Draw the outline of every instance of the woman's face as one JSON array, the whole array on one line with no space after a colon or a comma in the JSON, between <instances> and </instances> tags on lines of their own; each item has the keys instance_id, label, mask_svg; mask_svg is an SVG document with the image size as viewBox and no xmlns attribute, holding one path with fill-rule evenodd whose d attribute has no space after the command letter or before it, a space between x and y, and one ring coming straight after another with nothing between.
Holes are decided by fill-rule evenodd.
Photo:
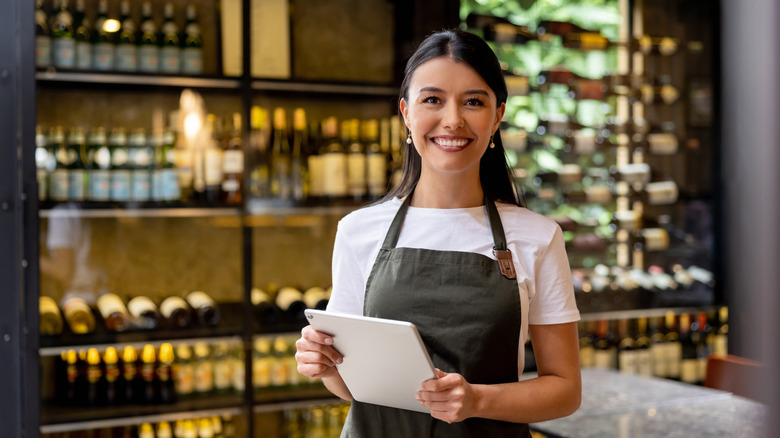
<instances>
[{"instance_id":1,"label":"woman's face","mask_svg":"<svg viewBox=\"0 0 780 438\"><path fill-rule=\"evenodd\" d=\"M478 73L468 65L445 57L439 57L425 62L416 69L410 81L406 99L401 99L400 108L406 124L411 132L413 143L422 160L422 173L433 171L440 174L453 174L466 173L479 177L479 161L489 144L491 135L497 130L504 112L504 104L497 108L496 95Z\"/></svg>"}]
</instances>

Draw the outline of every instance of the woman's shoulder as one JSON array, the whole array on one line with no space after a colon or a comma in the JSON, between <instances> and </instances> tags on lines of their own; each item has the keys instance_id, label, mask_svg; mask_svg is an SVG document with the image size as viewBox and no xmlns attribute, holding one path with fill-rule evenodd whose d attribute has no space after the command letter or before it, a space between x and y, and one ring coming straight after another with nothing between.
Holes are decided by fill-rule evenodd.
<instances>
[{"instance_id":1,"label":"woman's shoulder","mask_svg":"<svg viewBox=\"0 0 780 438\"><path fill-rule=\"evenodd\" d=\"M369 228L379 223L391 221L398 209L401 203L397 198L363 207L346 214L339 222L339 229L364 229Z\"/></svg>"}]
</instances>

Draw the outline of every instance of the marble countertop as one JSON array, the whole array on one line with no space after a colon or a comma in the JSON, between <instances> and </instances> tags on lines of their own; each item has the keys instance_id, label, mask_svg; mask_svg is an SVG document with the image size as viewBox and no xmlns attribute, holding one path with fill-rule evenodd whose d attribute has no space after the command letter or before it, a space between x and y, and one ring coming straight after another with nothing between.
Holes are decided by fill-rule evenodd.
<instances>
[{"instance_id":1,"label":"marble countertop","mask_svg":"<svg viewBox=\"0 0 780 438\"><path fill-rule=\"evenodd\" d=\"M583 387L581 408L569 417L533 424L531 428L551 437L572 438L630 438L721 437L752 437L760 433L765 407L759 403L725 392L664 379L626 374L611 370L583 369L582 374Z\"/></svg>"}]
</instances>

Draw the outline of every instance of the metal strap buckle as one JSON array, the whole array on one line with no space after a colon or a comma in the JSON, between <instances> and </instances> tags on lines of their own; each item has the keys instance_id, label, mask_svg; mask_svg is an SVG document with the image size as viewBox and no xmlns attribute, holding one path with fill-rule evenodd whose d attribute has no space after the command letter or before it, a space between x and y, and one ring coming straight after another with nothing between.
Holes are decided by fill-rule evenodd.
<instances>
[{"instance_id":1,"label":"metal strap buckle","mask_svg":"<svg viewBox=\"0 0 780 438\"><path fill-rule=\"evenodd\" d=\"M511 250L498 250L494 249L493 253L497 258L501 272L506 278L511 279L516 279L516 273L512 259Z\"/></svg>"}]
</instances>

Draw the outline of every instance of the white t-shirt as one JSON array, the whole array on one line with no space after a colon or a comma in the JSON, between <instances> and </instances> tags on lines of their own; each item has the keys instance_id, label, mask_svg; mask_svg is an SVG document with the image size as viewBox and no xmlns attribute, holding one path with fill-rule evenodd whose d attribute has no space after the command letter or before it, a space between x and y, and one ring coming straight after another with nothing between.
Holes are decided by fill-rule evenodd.
<instances>
[{"instance_id":1,"label":"white t-shirt","mask_svg":"<svg viewBox=\"0 0 780 438\"><path fill-rule=\"evenodd\" d=\"M578 321L580 316L575 302L570 269L560 228L553 220L524 208L502 203L496 203L516 270L522 313L519 353L518 374L522 373L524 361L524 345L528 335L528 325L558 324ZM335 240L332 264L333 291L328 307L329 311L362 315L367 280L390 225L401 204L401 199L396 199L355 211L346 216L339 222ZM494 259L492 235L485 207L446 209L419 208L409 206L396 247L402 247L479 253Z\"/></svg>"}]
</instances>

